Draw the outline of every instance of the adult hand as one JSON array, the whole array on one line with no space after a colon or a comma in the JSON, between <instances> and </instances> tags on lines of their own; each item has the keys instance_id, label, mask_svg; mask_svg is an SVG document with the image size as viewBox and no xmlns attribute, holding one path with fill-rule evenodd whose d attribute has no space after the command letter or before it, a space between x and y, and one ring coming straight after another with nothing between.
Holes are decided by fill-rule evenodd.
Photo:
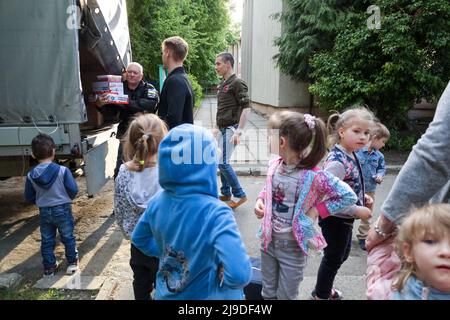
<instances>
[{"instance_id":1,"label":"adult hand","mask_svg":"<svg viewBox=\"0 0 450 320\"><path fill-rule=\"evenodd\" d=\"M378 219L377 223L378 227L379 228L385 233L391 235L388 237L384 237L379 234L375 231L373 225L369 230L368 235L366 239L366 248L368 252L373 248L383 242L393 237L394 235L394 231L396 227L394 223L389 220L381 213L379 218Z\"/></svg>"},{"instance_id":2,"label":"adult hand","mask_svg":"<svg viewBox=\"0 0 450 320\"><path fill-rule=\"evenodd\" d=\"M97 97L96 102L97 106L101 107L102 106L106 104L107 104L106 94L102 94L98 96Z\"/></svg>"},{"instance_id":3,"label":"adult hand","mask_svg":"<svg viewBox=\"0 0 450 320\"><path fill-rule=\"evenodd\" d=\"M264 214L265 205L264 204L263 200L259 198L259 200L258 198L255 204L254 211L254 212L257 218L259 219L263 218Z\"/></svg>"},{"instance_id":4,"label":"adult hand","mask_svg":"<svg viewBox=\"0 0 450 320\"><path fill-rule=\"evenodd\" d=\"M220 131L219 129L215 128L214 127L211 131L212 134L215 139L219 139L218 138Z\"/></svg>"},{"instance_id":5,"label":"adult hand","mask_svg":"<svg viewBox=\"0 0 450 320\"><path fill-rule=\"evenodd\" d=\"M232 136L229 142L233 144L234 145L238 145L240 141L240 136L239 134L235 132Z\"/></svg>"}]
</instances>

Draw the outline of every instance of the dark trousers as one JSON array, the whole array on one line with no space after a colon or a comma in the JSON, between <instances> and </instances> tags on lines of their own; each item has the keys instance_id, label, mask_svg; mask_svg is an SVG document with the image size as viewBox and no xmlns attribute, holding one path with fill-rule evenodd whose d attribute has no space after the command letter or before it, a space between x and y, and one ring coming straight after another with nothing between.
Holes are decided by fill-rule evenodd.
<instances>
[{"instance_id":1,"label":"dark trousers","mask_svg":"<svg viewBox=\"0 0 450 320\"><path fill-rule=\"evenodd\" d=\"M158 270L159 262L158 258L148 256L143 253L131 243L131 254L130 265L133 271L133 288L134 292L135 300L152 300L151 293L153 290L156 279L156 275Z\"/></svg>"},{"instance_id":2,"label":"dark trousers","mask_svg":"<svg viewBox=\"0 0 450 320\"><path fill-rule=\"evenodd\" d=\"M122 144L121 141L119 145L118 152L116 162L116 166L114 172L114 177L113 175L114 180L115 180L119 172L120 167L123 162L123 151Z\"/></svg>"},{"instance_id":3,"label":"dark trousers","mask_svg":"<svg viewBox=\"0 0 450 320\"><path fill-rule=\"evenodd\" d=\"M327 246L324 250L324 256L319 267L315 289L316 296L321 299L328 299L331 293L335 277L340 267L347 259L350 253L351 247L352 231L354 219L346 219L331 216L320 220L319 224L322 230L323 235L327 243Z\"/></svg>"}]
</instances>

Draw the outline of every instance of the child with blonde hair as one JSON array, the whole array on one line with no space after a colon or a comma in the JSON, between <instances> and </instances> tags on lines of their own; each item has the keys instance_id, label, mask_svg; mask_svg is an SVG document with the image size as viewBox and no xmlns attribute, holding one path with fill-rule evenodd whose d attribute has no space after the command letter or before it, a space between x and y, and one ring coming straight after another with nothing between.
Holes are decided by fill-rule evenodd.
<instances>
[{"instance_id":1,"label":"child with blonde hair","mask_svg":"<svg viewBox=\"0 0 450 320\"><path fill-rule=\"evenodd\" d=\"M271 116L269 123L271 152L280 156L270 162L265 186L259 195L254 210L257 218L262 219L261 232L262 243L261 248L262 295L264 299L297 299L299 285L302 280L309 248L320 250L326 245L321 234L314 227L314 222L319 215L325 218L350 206L356 202L356 196L349 186L332 175L324 171L319 170L316 166L325 154L326 127L323 121L308 114L285 111ZM284 192L279 192L282 184Z\"/></svg>"},{"instance_id":2,"label":"child with blonde hair","mask_svg":"<svg viewBox=\"0 0 450 320\"><path fill-rule=\"evenodd\" d=\"M450 204L437 204L435 205L429 205L414 211L404 220L400 226L397 238L397 249L402 263L402 267L398 278L394 285L393 300L450 300Z\"/></svg>"},{"instance_id":3,"label":"child with blonde hair","mask_svg":"<svg viewBox=\"0 0 450 320\"><path fill-rule=\"evenodd\" d=\"M332 134L330 141L335 144L331 149L323 165L324 170L332 174L350 186L357 196L357 204L332 216L325 219L319 217L319 223L324 237L328 245L325 250L318 272L316 285L311 295L311 299L328 299L335 300L342 299L342 293L333 287L335 277L342 264L348 257L351 249L352 229L355 218L369 219L371 215L372 198L365 196L362 170L355 152L365 146L369 140L370 129L373 123L374 116L370 111L362 107L348 109L341 114L337 113L330 116L328 120L328 125ZM334 122L334 128L329 126Z\"/></svg>"},{"instance_id":4,"label":"child with blonde hair","mask_svg":"<svg viewBox=\"0 0 450 320\"><path fill-rule=\"evenodd\" d=\"M167 126L159 117L153 114L142 114L133 119L128 128L123 139L124 158L126 162L121 165L115 183L114 208L115 218L126 239L130 239L132 233L140 217L147 207L149 201L161 188L158 181L157 155L159 143L167 134ZM131 243L131 254L130 265L133 271L133 287L136 300L150 300L159 261L156 257L147 256Z\"/></svg>"}]
</instances>

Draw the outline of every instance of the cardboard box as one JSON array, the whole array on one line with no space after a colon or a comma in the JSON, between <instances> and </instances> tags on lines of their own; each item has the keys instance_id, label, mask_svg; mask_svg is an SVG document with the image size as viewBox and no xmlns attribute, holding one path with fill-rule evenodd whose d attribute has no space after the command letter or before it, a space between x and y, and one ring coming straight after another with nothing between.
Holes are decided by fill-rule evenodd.
<instances>
[{"instance_id":1,"label":"cardboard box","mask_svg":"<svg viewBox=\"0 0 450 320\"><path fill-rule=\"evenodd\" d=\"M128 104L128 96L129 95L108 93L109 94L106 94L107 103L114 104Z\"/></svg>"},{"instance_id":2,"label":"cardboard box","mask_svg":"<svg viewBox=\"0 0 450 320\"><path fill-rule=\"evenodd\" d=\"M101 93L89 94L88 97L88 102L90 103L94 103L94 105L96 101L99 96L104 94L107 100L108 105L109 104L128 104L128 95L123 95L118 94L115 92L110 92L106 93Z\"/></svg>"},{"instance_id":3,"label":"cardboard box","mask_svg":"<svg viewBox=\"0 0 450 320\"><path fill-rule=\"evenodd\" d=\"M111 93L113 92L123 96L124 93L123 84L124 83L120 82L98 81L100 82L93 82L92 85L92 91L95 93Z\"/></svg>"},{"instance_id":4,"label":"cardboard box","mask_svg":"<svg viewBox=\"0 0 450 320\"><path fill-rule=\"evenodd\" d=\"M97 79L100 81L115 82L122 82L122 76L114 75L97 75Z\"/></svg>"}]
</instances>

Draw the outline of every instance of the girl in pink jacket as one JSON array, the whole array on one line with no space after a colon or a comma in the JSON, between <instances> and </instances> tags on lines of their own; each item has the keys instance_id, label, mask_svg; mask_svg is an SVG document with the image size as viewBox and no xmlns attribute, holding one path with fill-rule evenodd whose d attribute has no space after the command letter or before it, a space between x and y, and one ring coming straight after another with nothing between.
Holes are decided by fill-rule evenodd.
<instances>
[{"instance_id":1,"label":"girl in pink jacket","mask_svg":"<svg viewBox=\"0 0 450 320\"><path fill-rule=\"evenodd\" d=\"M298 287L303 278L303 271L305 267L307 254L310 248L321 250L327 245L315 225L315 221L320 214L323 219L356 203L356 195L348 185L329 173L319 170L316 166L326 153L326 130L323 121L310 115L293 112L284 112L274 114L269 121L271 152L280 156L269 163L266 184L261 192L255 205L255 215L262 220L261 231L262 244L261 253L262 295L264 299L296 299L298 295ZM274 192L279 185L284 187L283 198L280 192Z\"/></svg>"}]
</instances>

